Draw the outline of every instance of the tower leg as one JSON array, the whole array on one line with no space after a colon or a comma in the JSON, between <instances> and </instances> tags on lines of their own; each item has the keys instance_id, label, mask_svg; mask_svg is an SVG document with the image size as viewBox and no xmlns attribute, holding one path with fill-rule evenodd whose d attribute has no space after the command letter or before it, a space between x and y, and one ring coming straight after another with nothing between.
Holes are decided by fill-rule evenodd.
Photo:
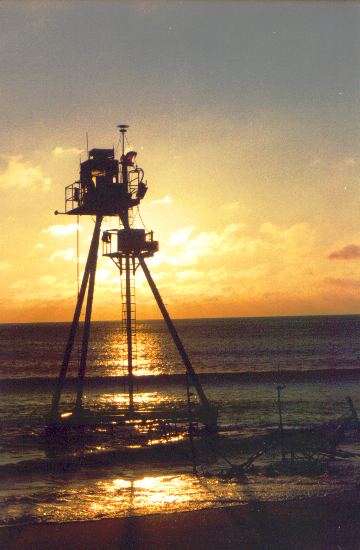
<instances>
[{"instance_id":1,"label":"tower leg","mask_svg":"<svg viewBox=\"0 0 360 550\"><path fill-rule=\"evenodd\" d=\"M189 358L173 324L155 284L148 268L142 255L139 255L139 261L149 285L153 293L155 299L167 325L167 326L187 370L189 376L197 392L205 413L204 424L210 427L216 426L216 411L211 406L206 397L200 382L193 368Z\"/></svg>"},{"instance_id":2,"label":"tower leg","mask_svg":"<svg viewBox=\"0 0 360 550\"><path fill-rule=\"evenodd\" d=\"M78 377L77 400L76 398L75 410L81 410L81 404L84 388L84 382L86 365L89 339L92 309L97 261L97 257L102 217L98 215L96 219L96 223L95 230L99 224L99 229L93 232L96 240L93 247L90 271L88 294L83 335L82 346Z\"/></svg>"},{"instance_id":3,"label":"tower leg","mask_svg":"<svg viewBox=\"0 0 360 550\"><path fill-rule=\"evenodd\" d=\"M96 261L99 242L100 230L102 218L101 216L97 216L93 235L85 268L82 283L78 297L73 319L69 334L68 340L63 359L56 387L53 398L50 412L48 416L51 419L55 419L58 414L58 410L62 389L64 384L74 342L77 330L82 307L90 274L94 260Z\"/></svg>"}]
</instances>

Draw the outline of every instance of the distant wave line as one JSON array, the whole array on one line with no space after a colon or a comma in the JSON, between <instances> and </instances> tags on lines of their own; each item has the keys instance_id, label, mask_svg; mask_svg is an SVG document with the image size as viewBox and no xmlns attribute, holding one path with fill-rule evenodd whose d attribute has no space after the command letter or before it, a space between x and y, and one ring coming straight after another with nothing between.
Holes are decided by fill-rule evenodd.
<instances>
[{"instance_id":1,"label":"distant wave line","mask_svg":"<svg viewBox=\"0 0 360 550\"><path fill-rule=\"evenodd\" d=\"M253 371L232 372L230 373L225 372L221 373L202 373L197 376L203 384L211 384L224 383L233 381L246 382L254 382L258 381L265 382L318 381L329 380L357 380L360 376L360 368L328 368L311 370L307 369L301 370ZM0 380L0 388L4 389L8 388L12 390L25 390L31 388L41 387L50 389L55 387L57 381L57 377L30 377L26 378L9 378ZM186 379L185 374L159 374L157 375L148 375L134 376L135 383L146 387L153 386L177 385L176 386L186 385ZM123 386L127 384L128 376L117 376L97 377L91 376L86 378L85 385L93 388L99 386ZM76 386L77 379L73 377L68 377L65 381L64 387L71 387Z\"/></svg>"}]
</instances>

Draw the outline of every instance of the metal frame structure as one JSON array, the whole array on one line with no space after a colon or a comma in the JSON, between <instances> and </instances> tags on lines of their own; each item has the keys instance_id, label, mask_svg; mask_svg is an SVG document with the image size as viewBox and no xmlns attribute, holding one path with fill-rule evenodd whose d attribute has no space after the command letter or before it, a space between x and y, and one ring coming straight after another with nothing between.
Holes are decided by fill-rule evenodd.
<instances>
[{"instance_id":1,"label":"metal frame structure","mask_svg":"<svg viewBox=\"0 0 360 550\"><path fill-rule=\"evenodd\" d=\"M197 391L202 407L201 421L208 427L216 427L216 410L210 405L198 378L146 264L145 259L154 255L158 250L158 242L153 240L153 232L132 228L132 209L139 204L147 191L147 187L143 180L144 172L135 164L136 152L131 150L125 154L124 139L128 126L120 124L119 128L122 139L122 153L120 161L116 160L113 149L93 149L89 152L87 160L80 165L80 180L66 187L65 192L65 215L90 215L96 218L94 230L83 277L65 351L52 402L51 409L46 419L47 425L50 429L68 422L78 425L99 421L87 418L82 406L87 357L98 252L102 220L106 216L119 216L121 229L105 230L102 235L103 255L109 257L118 267L121 274L125 274L125 291L123 297L123 321L125 322L126 334L129 399L129 408L125 418L135 418L133 393L134 384L133 361L133 325L135 321L133 313L134 299L131 282L138 267L141 266L152 292L186 368L187 376ZM77 394L75 407L71 414L59 415L59 405L83 304L87 289L87 300L80 361L77 382Z\"/></svg>"}]
</instances>

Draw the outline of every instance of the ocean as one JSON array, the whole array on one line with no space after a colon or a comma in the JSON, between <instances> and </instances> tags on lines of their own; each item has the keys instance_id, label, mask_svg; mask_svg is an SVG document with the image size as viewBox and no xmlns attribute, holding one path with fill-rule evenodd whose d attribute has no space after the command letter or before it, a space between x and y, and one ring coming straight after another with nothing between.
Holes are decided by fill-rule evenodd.
<instances>
[{"instance_id":1,"label":"ocean","mask_svg":"<svg viewBox=\"0 0 360 550\"><path fill-rule=\"evenodd\" d=\"M356 483L359 475L359 438L353 434L343 443L343 456L336 460L337 474L276 476L248 475L246 482L228 482L216 476L193 476L193 466L176 460L149 463L131 460L95 465L84 463L77 467L51 468L44 443L44 417L49 411L55 383L60 368L69 330L70 323L0 324L0 417L1 427L0 462L0 524L73 521L196 509L244 502L255 499L275 500L327 494L349 488ZM206 319L179 320L173 321L209 401L218 408L220 433L247 437L264 437L279 426L279 390L281 386L281 405L282 421L285 428L317 428L349 414L348 395L352 399L355 409L359 409L360 316L333 316ZM163 321L137 321L134 402L139 411L154 410L158 407L187 406L185 368ZM120 322L92 322L83 405L95 412L126 406L128 399L123 335ZM74 406L76 377L81 345L81 326L68 371L68 380L62 395L61 412L68 412ZM218 456L207 461L197 457L198 473L215 472L236 462L236 457ZM112 441L107 440L94 442L90 452L110 450ZM267 457L260 457L256 464L265 465ZM196 399L194 388L190 387L194 404ZM85 450L77 449L78 457Z\"/></svg>"}]
</instances>

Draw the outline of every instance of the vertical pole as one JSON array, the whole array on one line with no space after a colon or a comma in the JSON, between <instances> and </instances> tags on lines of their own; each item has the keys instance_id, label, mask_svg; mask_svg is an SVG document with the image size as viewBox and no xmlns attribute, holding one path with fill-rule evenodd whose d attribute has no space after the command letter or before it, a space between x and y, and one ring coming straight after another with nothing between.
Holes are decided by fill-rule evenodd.
<instances>
[{"instance_id":1,"label":"vertical pole","mask_svg":"<svg viewBox=\"0 0 360 550\"><path fill-rule=\"evenodd\" d=\"M62 389L64 384L72 350L77 330L82 307L86 291L94 255L94 251L97 254L101 223L101 216L99 221L97 218L86 264L80 291L78 297L73 319L69 334L68 340L63 359L57 383L52 402L51 409L49 415L49 419L55 419L58 414L58 409L60 401Z\"/></svg>"},{"instance_id":2,"label":"vertical pole","mask_svg":"<svg viewBox=\"0 0 360 550\"><path fill-rule=\"evenodd\" d=\"M193 437L193 422L191 406L190 392L189 383L189 376L187 372L186 374L187 398L188 402L189 418L189 435L191 448L193 467L193 474L197 476L196 461L196 455Z\"/></svg>"},{"instance_id":3,"label":"vertical pole","mask_svg":"<svg viewBox=\"0 0 360 550\"><path fill-rule=\"evenodd\" d=\"M132 347L132 328L131 305L131 297L130 274L130 257L127 253L125 258L126 264L126 322L127 344L128 373L129 391L129 409L131 414L133 411L133 378Z\"/></svg>"},{"instance_id":4,"label":"vertical pole","mask_svg":"<svg viewBox=\"0 0 360 550\"><path fill-rule=\"evenodd\" d=\"M286 457L286 455L284 441L284 434L282 416L281 403L281 399L280 394L281 390L285 388L284 386L277 386L278 398L279 421L280 439L281 447L282 461L284 464Z\"/></svg>"},{"instance_id":5,"label":"vertical pole","mask_svg":"<svg viewBox=\"0 0 360 550\"><path fill-rule=\"evenodd\" d=\"M165 321L176 346L182 358L190 378L196 389L204 409L208 416L206 424L210 427L216 426L216 419L214 412L207 399L197 376L188 357L184 347L180 339L164 304L142 255L139 255L139 262L143 270L149 285L152 291L156 301Z\"/></svg>"}]
</instances>

